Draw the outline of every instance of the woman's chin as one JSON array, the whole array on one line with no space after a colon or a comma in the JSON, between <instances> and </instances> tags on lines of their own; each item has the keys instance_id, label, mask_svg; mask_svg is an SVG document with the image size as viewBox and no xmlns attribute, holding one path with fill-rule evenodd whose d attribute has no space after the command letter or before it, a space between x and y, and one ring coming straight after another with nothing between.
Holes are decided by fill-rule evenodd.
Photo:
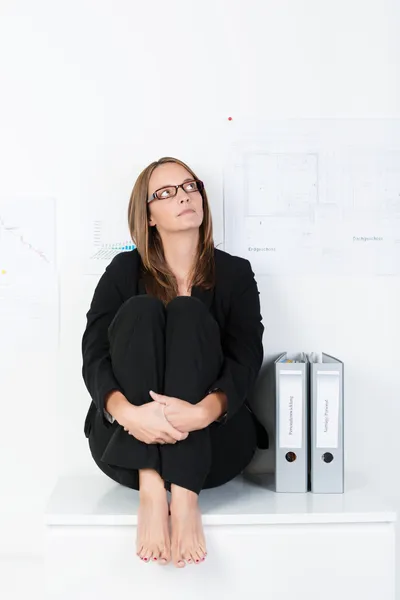
<instances>
[{"instance_id":1,"label":"woman's chin","mask_svg":"<svg viewBox=\"0 0 400 600\"><path fill-rule=\"evenodd\" d=\"M179 223L178 231L185 231L198 229L201 225L201 221L197 218L193 219L192 217L192 219L188 219L184 222Z\"/></svg>"}]
</instances>

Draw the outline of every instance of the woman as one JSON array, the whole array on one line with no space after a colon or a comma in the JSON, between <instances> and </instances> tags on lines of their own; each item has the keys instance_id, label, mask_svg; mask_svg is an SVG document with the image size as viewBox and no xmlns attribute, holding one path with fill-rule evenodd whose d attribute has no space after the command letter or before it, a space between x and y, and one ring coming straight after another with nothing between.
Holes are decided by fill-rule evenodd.
<instances>
[{"instance_id":1,"label":"woman","mask_svg":"<svg viewBox=\"0 0 400 600\"><path fill-rule=\"evenodd\" d=\"M136 249L118 254L107 267L94 292L82 341L83 364L82 375L92 399L84 427L94 461L104 473L121 484L139 490L140 500L138 516L137 554L145 562L153 560L165 565L172 559L177 568L204 560L207 551L197 499L201 489L222 485L242 472L251 460L257 447L268 447L268 436L247 405L247 397L254 384L263 360L263 329L257 285L249 262L214 248L210 210L204 185L187 165L177 159L166 157L149 165L139 176L132 191L128 211L129 227ZM172 494L168 506L167 490ZM169 531L169 514L171 518L171 538Z\"/></svg>"}]
</instances>

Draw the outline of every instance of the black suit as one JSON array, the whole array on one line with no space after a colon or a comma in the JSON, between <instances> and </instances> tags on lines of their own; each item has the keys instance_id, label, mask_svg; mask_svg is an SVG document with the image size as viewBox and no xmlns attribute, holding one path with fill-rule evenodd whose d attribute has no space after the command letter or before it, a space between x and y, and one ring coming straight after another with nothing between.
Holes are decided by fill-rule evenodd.
<instances>
[{"instance_id":1,"label":"black suit","mask_svg":"<svg viewBox=\"0 0 400 600\"><path fill-rule=\"evenodd\" d=\"M194 286L190 297L177 297L165 308L158 299L147 297L140 274L141 259L137 250L118 254L111 262L97 284L87 317L87 323L82 342L83 365L82 374L92 400L85 422L84 430L95 462L107 475L124 485L138 489L137 469L146 467L158 470L169 488L170 483L176 483L194 491L221 484L239 474L252 458L256 446L268 448L268 435L248 407L247 398L254 385L263 360L262 336L264 329L260 312L259 292L249 261L215 249L216 286L211 292ZM151 401L148 389L197 403L213 388L221 388L228 396L227 414L222 424L214 423L204 430L190 433L187 439L172 445L148 445L135 439L116 422L110 423L104 414L104 399L111 390L120 390L133 405Z\"/></svg>"}]
</instances>

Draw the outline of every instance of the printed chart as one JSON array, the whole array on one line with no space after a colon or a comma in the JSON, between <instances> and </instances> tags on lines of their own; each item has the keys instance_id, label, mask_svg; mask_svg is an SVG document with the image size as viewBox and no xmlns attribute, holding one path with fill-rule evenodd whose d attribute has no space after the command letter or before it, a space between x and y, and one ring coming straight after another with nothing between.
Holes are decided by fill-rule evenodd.
<instances>
[{"instance_id":1,"label":"printed chart","mask_svg":"<svg viewBox=\"0 0 400 600\"><path fill-rule=\"evenodd\" d=\"M87 240L84 245L85 265L84 270L84 274L89 275L101 275L107 266L116 255L122 252L132 251L135 247L129 233L129 228L122 218L118 219L111 208L108 215L105 210L100 217L97 210L95 214L96 218L87 218L86 222Z\"/></svg>"},{"instance_id":2,"label":"printed chart","mask_svg":"<svg viewBox=\"0 0 400 600\"><path fill-rule=\"evenodd\" d=\"M8 354L13 352L55 350L58 344L59 321L58 316L59 311L58 282L56 268L56 235L55 226L56 206L54 198L25 198L0 198L0 352Z\"/></svg>"}]
</instances>

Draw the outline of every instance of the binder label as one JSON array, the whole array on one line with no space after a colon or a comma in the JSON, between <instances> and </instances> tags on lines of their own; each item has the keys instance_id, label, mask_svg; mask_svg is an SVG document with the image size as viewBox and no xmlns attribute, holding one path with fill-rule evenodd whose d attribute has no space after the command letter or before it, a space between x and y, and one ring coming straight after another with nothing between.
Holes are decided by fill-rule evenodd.
<instances>
[{"instance_id":1,"label":"binder label","mask_svg":"<svg viewBox=\"0 0 400 600\"><path fill-rule=\"evenodd\" d=\"M285 371L281 370L279 380L279 448L302 448L303 434L303 392L302 371L290 370Z\"/></svg>"},{"instance_id":2,"label":"binder label","mask_svg":"<svg viewBox=\"0 0 400 600\"><path fill-rule=\"evenodd\" d=\"M338 448L339 420L340 379L338 371L317 371L317 393L316 436L316 448Z\"/></svg>"}]
</instances>

